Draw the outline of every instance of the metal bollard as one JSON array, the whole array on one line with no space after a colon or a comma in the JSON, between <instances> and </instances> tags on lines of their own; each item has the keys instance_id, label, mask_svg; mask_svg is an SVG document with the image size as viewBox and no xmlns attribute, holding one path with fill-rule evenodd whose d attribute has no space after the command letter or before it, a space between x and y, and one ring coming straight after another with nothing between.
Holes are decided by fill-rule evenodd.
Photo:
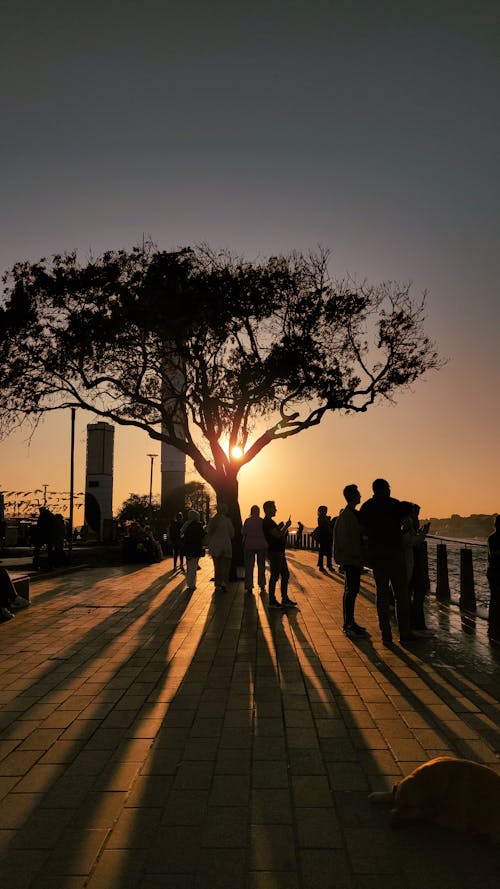
<instances>
[{"instance_id":1,"label":"metal bollard","mask_svg":"<svg viewBox=\"0 0 500 889\"><path fill-rule=\"evenodd\" d=\"M436 545L436 598L442 601L450 601L450 590L448 572L447 545L443 543L441 543Z\"/></svg>"},{"instance_id":2,"label":"metal bollard","mask_svg":"<svg viewBox=\"0 0 500 889\"><path fill-rule=\"evenodd\" d=\"M473 566L472 550L464 548L460 550L460 594L459 605L461 609L472 612L476 612L476 602L474 581Z\"/></svg>"},{"instance_id":3,"label":"metal bollard","mask_svg":"<svg viewBox=\"0 0 500 889\"><path fill-rule=\"evenodd\" d=\"M422 566L423 580L427 594L430 592L429 564L428 555L428 546L427 541L423 541L420 545L422 554Z\"/></svg>"}]
</instances>

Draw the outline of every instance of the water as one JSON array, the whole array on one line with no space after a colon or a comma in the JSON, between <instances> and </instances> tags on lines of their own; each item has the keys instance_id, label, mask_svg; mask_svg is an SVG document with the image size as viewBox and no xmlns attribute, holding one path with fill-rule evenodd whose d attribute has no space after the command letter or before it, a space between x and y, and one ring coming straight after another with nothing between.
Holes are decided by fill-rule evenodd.
<instances>
[{"instance_id":1,"label":"water","mask_svg":"<svg viewBox=\"0 0 500 889\"><path fill-rule=\"evenodd\" d=\"M460 551L465 545L464 541L443 540L438 538L427 537L429 565L429 573L431 585L431 593L435 593L436 585L436 545L441 542L446 542L448 557L448 571L451 597L453 601L458 601L460 593ZM472 550L475 593L478 607L488 609L490 594L486 576L487 564L487 546L473 541L467 542L467 548Z\"/></svg>"}]
</instances>

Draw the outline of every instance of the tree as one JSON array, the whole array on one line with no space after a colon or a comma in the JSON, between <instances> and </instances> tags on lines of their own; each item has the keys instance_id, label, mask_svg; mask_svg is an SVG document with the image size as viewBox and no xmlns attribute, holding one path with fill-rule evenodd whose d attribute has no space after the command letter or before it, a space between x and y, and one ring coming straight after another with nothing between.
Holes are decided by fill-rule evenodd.
<instances>
[{"instance_id":1,"label":"tree","mask_svg":"<svg viewBox=\"0 0 500 889\"><path fill-rule=\"evenodd\" d=\"M140 427L155 441L165 441L191 458L200 476L215 490L218 500L227 502L238 528L241 522L238 500L238 471L274 441L294 436L319 423L328 411L361 412L379 399L390 399L440 362L437 353L423 329L425 297L414 301L409 287L390 282L375 286L330 278L327 252L278 256L254 263L203 245L166 253L149 244L129 251L108 252L81 265L74 252L34 263L20 262L5 274L0 314L0 408L4 433L18 422L64 407L78 406L123 426Z\"/></svg>"},{"instance_id":2,"label":"tree","mask_svg":"<svg viewBox=\"0 0 500 889\"><path fill-rule=\"evenodd\" d=\"M128 521L138 522L142 524L151 521L152 514L155 515L159 512L159 504L153 500L151 508L149 504L149 496L131 493L127 499L122 504L118 512L117 521L122 523Z\"/></svg>"},{"instance_id":3,"label":"tree","mask_svg":"<svg viewBox=\"0 0 500 889\"><path fill-rule=\"evenodd\" d=\"M210 492L202 482L192 481L172 491L172 499L178 500L182 505L184 510L194 509L199 512L202 521L207 522L213 504L210 496Z\"/></svg>"}]
</instances>

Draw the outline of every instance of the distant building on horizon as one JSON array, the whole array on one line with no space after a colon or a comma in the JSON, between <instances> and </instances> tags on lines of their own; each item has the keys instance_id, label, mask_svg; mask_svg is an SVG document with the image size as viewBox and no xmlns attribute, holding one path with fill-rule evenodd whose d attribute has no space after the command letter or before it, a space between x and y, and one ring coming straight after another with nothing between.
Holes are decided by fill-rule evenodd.
<instances>
[{"instance_id":1,"label":"distant building on horizon","mask_svg":"<svg viewBox=\"0 0 500 889\"><path fill-rule=\"evenodd\" d=\"M113 533L113 512L112 508L113 494L114 446L114 426L105 422L87 425L86 481L85 486L85 522L98 539L104 541L112 539Z\"/></svg>"}]
</instances>

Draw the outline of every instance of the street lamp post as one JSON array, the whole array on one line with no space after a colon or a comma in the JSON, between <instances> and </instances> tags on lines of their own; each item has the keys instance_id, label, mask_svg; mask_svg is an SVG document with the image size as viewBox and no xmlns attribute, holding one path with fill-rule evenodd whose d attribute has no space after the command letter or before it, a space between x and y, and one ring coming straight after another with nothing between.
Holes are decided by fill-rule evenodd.
<instances>
[{"instance_id":1,"label":"street lamp post","mask_svg":"<svg viewBox=\"0 0 500 889\"><path fill-rule=\"evenodd\" d=\"M72 556L73 534L74 510L74 461L75 439L75 422L76 408L72 407L71 410L71 423L70 428L71 432L70 443L70 496L69 507L68 548L68 558L71 563Z\"/></svg>"},{"instance_id":2,"label":"street lamp post","mask_svg":"<svg viewBox=\"0 0 500 889\"><path fill-rule=\"evenodd\" d=\"M150 512L152 505L152 494L153 472L153 467L154 459L159 455L155 454L147 454L151 461L150 466L150 477L149 500L149 506Z\"/></svg>"}]
</instances>

